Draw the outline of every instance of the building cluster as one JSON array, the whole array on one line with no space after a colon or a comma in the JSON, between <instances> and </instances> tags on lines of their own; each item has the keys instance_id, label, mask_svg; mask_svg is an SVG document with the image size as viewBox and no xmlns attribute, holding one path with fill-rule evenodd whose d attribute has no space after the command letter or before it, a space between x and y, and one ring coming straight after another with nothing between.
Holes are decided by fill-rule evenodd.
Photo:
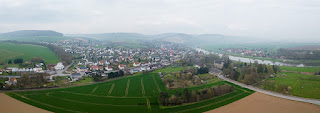
<instances>
[{"instance_id":1,"label":"building cluster","mask_svg":"<svg viewBox=\"0 0 320 113\"><path fill-rule=\"evenodd\" d=\"M108 77L108 73L112 72L116 72L122 70L126 74L133 74L139 72L148 71L167 66L171 65L175 62L183 58L184 54L187 52L186 48L176 44L165 42L152 42L143 45L146 47L136 48L125 45L128 43L121 43L122 47L116 46L112 43L95 42L81 39L75 39L71 40L67 40L58 42L42 42L45 43L52 44L58 46L62 48L67 52L79 57L75 61L73 65L74 67L71 71L72 75L79 75L84 76L89 75L93 73L98 73ZM62 64L58 64L54 67L56 71L64 68Z\"/></svg>"},{"instance_id":2,"label":"building cluster","mask_svg":"<svg viewBox=\"0 0 320 113\"><path fill-rule=\"evenodd\" d=\"M268 54L266 49L256 48L251 49L241 48L222 48L218 50L221 51L231 53L238 54L246 56L261 57L268 57Z\"/></svg>"}]
</instances>

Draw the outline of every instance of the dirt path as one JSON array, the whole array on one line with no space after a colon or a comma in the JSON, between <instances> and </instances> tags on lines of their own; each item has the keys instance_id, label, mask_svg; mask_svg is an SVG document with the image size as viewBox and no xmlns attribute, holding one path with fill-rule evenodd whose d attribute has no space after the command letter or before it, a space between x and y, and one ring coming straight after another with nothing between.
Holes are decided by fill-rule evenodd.
<instances>
[{"instance_id":1,"label":"dirt path","mask_svg":"<svg viewBox=\"0 0 320 113\"><path fill-rule=\"evenodd\" d=\"M320 113L320 106L313 104L306 103L290 100L285 99L272 96L271 96L257 92L255 92L255 93L237 101L227 105L207 112L205 113Z\"/></svg>"},{"instance_id":2,"label":"dirt path","mask_svg":"<svg viewBox=\"0 0 320 113\"><path fill-rule=\"evenodd\" d=\"M32 106L15 99L3 93L0 93L0 113L50 113L52 112L48 111Z\"/></svg>"}]
</instances>

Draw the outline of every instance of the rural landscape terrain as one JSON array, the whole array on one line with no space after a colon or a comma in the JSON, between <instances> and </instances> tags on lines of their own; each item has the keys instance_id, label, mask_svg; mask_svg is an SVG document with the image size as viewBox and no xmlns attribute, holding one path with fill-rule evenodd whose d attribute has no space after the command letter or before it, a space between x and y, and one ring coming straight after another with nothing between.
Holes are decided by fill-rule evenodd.
<instances>
[{"instance_id":1,"label":"rural landscape terrain","mask_svg":"<svg viewBox=\"0 0 320 113\"><path fill-rule=\"evenodd\" d=\"M93 0L49 0L41 1L19 0L0 0L0 113L137 113L320 113L320 22L320 1L314 0L283 0L279 1L261 0L202 0L198 1L190 0Z\"/></svg>"},{"instance_id":2,"label":"rural landscape terrain","mask_svg":"<svg viewBox=\"0 0 320 113\"><path fill-rule=\"evenodd\" d=\"M296 105L301 109L308 109L312 111L318 111L320 86L319 67L314 66L310 67L297 67L295 63L284 65L265 64L253 59L242 62L241 59L235 60L228 57L230 54L218 54L214 51L191 47L187 45L158 39L157 38L143 41L138 38L131 38L135 40L118 41L118 36L125 37L133 34L119 33L114 33L109 37L115 37L117 40L110 38L106 41L95 39L89 37L71 36L62 40L60 38L47 40L36 41L3 40L0 46L2 51L1 68L2 72L1 77L1 89L7 96L36 107L53 112L105 112L106 110L114 112L204 112L212 110L216 108L225 109L224 107L233 106L228 104L240 102L244 99L261 98L262 103L268 100L263 100L262 98L273 98L269 100L280 101L282 97L276 97L279 95L301 98L305 98L305 100L298 100L288 102ZM270 91L276 93L275 97L269 97L259 90ZM260 89L258 90L241 86L245 84ZM309 102L315 104L308 106L301 102ZM62 63L62 69L59 69L59 65L58 61ZM285 103L281 103L283 106L290 107ZM12 33L24 33L29 31L17 32Z\"/></svg>"}]
</instances>

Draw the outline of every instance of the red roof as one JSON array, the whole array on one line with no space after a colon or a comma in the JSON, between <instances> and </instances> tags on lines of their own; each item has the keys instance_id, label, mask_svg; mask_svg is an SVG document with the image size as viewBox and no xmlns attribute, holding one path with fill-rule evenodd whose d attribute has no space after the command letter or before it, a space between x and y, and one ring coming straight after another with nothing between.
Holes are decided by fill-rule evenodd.
<instances>
[{"instance_id":1,"label":"red roof","mask_svg":"<svg viewBox=\"0 0 320 113\"><path fill-rule=\"evenodd\" d=\"M93 66L90 68L98 68L98 66Z\"/></svg>"},{"instance_id":2,"label":"red roof","mask_svg":"<svg viewBox=\"0 0 320 113\"><path fill-rule=\"evenodd\" d=\"M124 67L124 65L122 64L118 65L121 67Z\"/></svg>"},{"instance_id":3,"label":"red roof","mask_svg":"<svg viewBox=\"0 0 320 113\"><path fill-rule=\"evenodd\" d=\"M135 64L139 64L139 62L135 62Z\"/></svg>"},{"instance_id":4,"label":"red roof","mask_svg":"<svg viewBox=\"0 0 320 113\"><path fill-rule=\"evenodd\" d=\"M17 79L15 78L11 78L11 83L15 82L13 81Z\"/></svg>"}]
</instances>

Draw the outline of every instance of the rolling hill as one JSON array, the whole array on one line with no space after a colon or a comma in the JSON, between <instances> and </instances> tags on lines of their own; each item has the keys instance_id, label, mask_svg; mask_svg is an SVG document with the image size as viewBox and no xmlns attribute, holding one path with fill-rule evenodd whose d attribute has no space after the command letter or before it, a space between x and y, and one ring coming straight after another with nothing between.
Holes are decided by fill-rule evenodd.
<instances>
[{"instance_id":1,"label":"rolling hill","mask_svg":"<svg viewBox=\"0 0 320 113\"><path fill-rule=\"evenodd\" d=\"M5 33L0 34L0 40L14 40L18 41L33 42L48 41L52 42L62 40L71 39L71 37L66 37L61 33L55 31L49 30L19 30L21 31L16 31Z\"/></svg>"}]
</instances>

